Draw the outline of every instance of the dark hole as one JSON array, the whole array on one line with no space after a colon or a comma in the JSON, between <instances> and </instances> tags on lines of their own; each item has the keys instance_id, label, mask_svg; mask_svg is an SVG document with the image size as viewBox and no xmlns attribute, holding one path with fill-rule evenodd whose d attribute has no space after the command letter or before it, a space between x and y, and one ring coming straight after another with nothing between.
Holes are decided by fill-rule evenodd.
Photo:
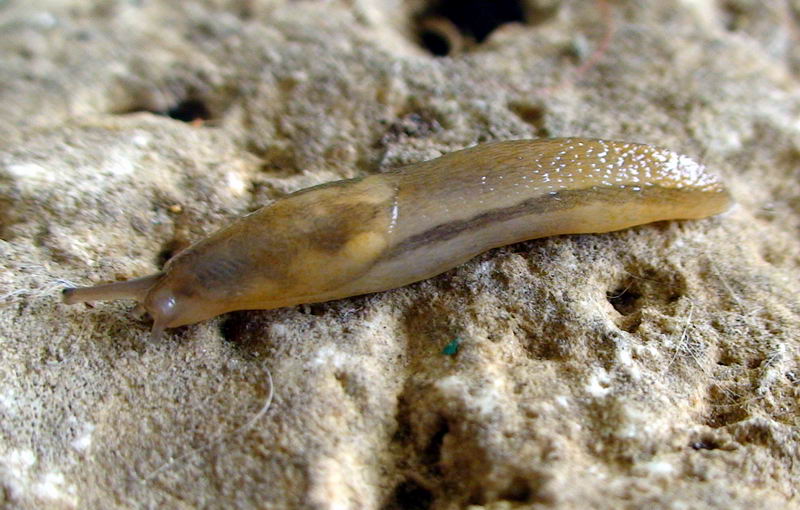
<instances>
[{"instance_id":1,"label":"dark hole","mask_svg":"<svg viewBox=\"0 0 800 510\"><path fill-rule=\"evenodd\" d=\"M433 502L433 494L418 483L412 480L406 480L398 485L395 489L392 500L384 507L384 510L426 510L430 508Z\"/></svg>"},{"instance_id":2,"label":"dark hole","mask_svg":"<svg viewBox=\"0 0 800 510\"><path fill-rule=\"evenodd\" d=\"M525 18L523 9L519 1L515 0L445 0L440 4L437 14L450 19L463 34L473 37L478 43L482 42L500 25L511 22L523 22Z\"/></svg>"},{"instance_id":3,"label":"dark hole","mask_svg":"<svg viewBox=\"0 0 800 510\"><path fill-rule=\"evenodd\" d=\"M746 365L748 369L756 369L760 368L762 364L765 361L761 358L750 358L746 360Z\"/></svg>"},{"instance_id":4,"label":"dark hole","mask_svg":"<svg viewBox=\"0 0 800 510\"><path fill-rule=\"evenodd\" d=\"M185 122L193 122L201 120L208 120L212 118L212 114L203 101L196 99L186 99L165 110L151 105L138 105L116 112L120 114L127 114L145 112L168 117Z\"/></svg>"},{"instance_id":5,"label":"dark hole","mask_svg":"<svg viewBox=\"0 0 800 510\"><path fill-rule=\"evenodd\" d=\"M410 440L412 434L411 425L409 421L407 406L401 401L399 408L402 410L398 411L397 424L397 428L393 436L392 440L399 443L405 443Z\"/></svg>"},{"instance_id":6,"label":"dark hole","mask_svg":"<svg viewBox=\"0 0 800 510\"><path fill-rule=\"evenodd\" d=\"M158 253L157 258L157 266L162 269L166 263L173 257L175 253L172 249L168 248L164 248Z\"/></svg>"},{"instance_id":7,"label":"dark hole","mask_svg":"<svg viewBox=\"0 0 800 510\"><path fill-rule=\"evenodd\" d=\"M633 291L630 288L624 287L616 289L612 292L607 293L607 299L618 312L622 315L629 315L635 312L637 308L637 303L641 295Z\"/></svg>"},{"instance_id":8,"label":"dark hole","mask_svg":"<svg viewBox=\"0 0 800 510\"><path fill-rule=\"evenodd\" d=\"M186 122L191 122L197 120L207 120L211 118L210 112L206 106L202 101L195 99L188 99L180 102L168 110L167 109L166 115L174 119Z\"/></svg>"},{"instance_id":9,"label":"dark hole","mask_svg":"<svg viewBox=\"0 0 800 510\"><path fill-rule=\"evenodd\" d=\"M187 242L177 239L173 239L165 244L162 249L158 254L156 262L159 268L163 268L168 261L181 251L188 246Z\"/></svg>"},{"instance_id":10,"label":"dark hole","mask_svg":"<svg viewBox=\"0 0 800 510\"><path fill-rule=\"evenodd\" d=\"M306 305L306 309L310 315L321 316L325 315L328 309L328 305L324 303L314 303Z\"/></svg>"},{"instance_id":11,"label":"dark hole","mask_svg":"<svg viewBox=\"0 0 800 510\"><path fill-rule=\"evenodd\" d=\"M729 1L722 4L722 20L726 29L730 31L736 31L741 28L742 20L746 17L747 13L743 6L739 5L739 2Z\"/></svg>"},{"instance_id":12,"label":"dark hole","mask_svg":"<svg viewBox=\"0 0 800 510\"><path fill-rule=\"evenodd\" d=\"M423 45L434 55L443 56L449 54L453 48L453 41L450 41L447 31L432 30L429 20L443 19L450 23L462 36L478 43L483 42L495 29L504 24L514 22L525 22L526 18L522 3L518 0L443 0L434 4L420 16L421 23L420 38Z\"/></svg>"},{"instance_id":13,"label":"dark hole","mask_svg":"<svg viewBox=\"0 0 800 510\"><path fill-rule=\"evenodd\" d=\"M508 486L501 494L501 499L516 502L529 502L531 499L532 493L530 485L527 480L518 476L513 478Z\"/></svg>"},{"instance_id":14,"label":"dark hole","mask_svg":"<svg viewBox=\"0 0 800 510\"><path fill-rule=\"evenodd\" d=\"M446 421L443 418L438 424L436 431L432 436L428 444L422 454L421 459L422 463L430 466L438 463L441 458L441 451L445 435L449 432L449 427Z\"/></svg>"},{"instance_id":15,"label":"dark hole","mask_svg":"<svg viewBox=\"0 0 800 510\"><path fill-rule=\"evenodd\" d=\"M708 439L704 439L702 440L691 442L689 446L695 450L714 450L720 447L718 443L712 440Z\"/></svg>"},{"instance_id":16,"label":"dark hole","mask_svg":"<svg viewBox=\"0 0 800 510\"><path fill-rule=\"evenodd\" d=\"M518 102L509 105L510 109L514 112L524 121L536 129L536 134L540 136L547 136L548 132L545 126L545 110L539 105Z\"/></svg>"},{"instance_id":17,"label":"dark hole","mask_svg":"<svg viewBox=\"0 0 800 510\"><path fill-rule=\"evenodd\" d=\"M225 317L220 326L220 332L222 336L226 341L235 343L245 334L247 326L246 321L238 314L232 314Z\"/></svg>"},{"instance_id":18,"label":"dark hole","mask_svg":"<svg viewBox=\"0 0 800 510\"><path fill-rule=\"evenodd\" d=\"M444 34L431 30L424 30L420 35L422 45L430 51L433 55L440 56L445 56L449 54L451 50L451 45L449 40Z\"/></svg>"}]
</instances>

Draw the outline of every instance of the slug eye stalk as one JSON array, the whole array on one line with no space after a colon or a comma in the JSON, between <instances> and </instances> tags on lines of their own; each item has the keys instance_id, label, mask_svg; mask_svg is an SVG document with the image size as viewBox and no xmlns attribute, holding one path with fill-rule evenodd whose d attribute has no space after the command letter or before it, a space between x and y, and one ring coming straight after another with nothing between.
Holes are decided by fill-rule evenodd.
<instances>
[{"instance_id":1,"label":"slug eye stalk","mask_svg":"<svg viewBox=\"0 0 800 510\"><path fill-rule=\"evenodd\" d=\"M155 274L130 280L99 285L89 287L67 288L62 290L63 301L67 304L87 303L95 301L109 301L123 299L132 299L142 304L150 288L163 276L163 272Z\"/></svg>"}]
</instances>

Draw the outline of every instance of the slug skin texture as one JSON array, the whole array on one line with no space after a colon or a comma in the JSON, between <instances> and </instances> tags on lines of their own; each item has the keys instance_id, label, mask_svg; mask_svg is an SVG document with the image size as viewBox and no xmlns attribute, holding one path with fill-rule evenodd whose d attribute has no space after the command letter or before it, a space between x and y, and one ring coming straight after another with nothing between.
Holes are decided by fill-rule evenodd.
<instances>
[{"instance_id":1,"label":"slug skin texture","mask_svg":"<svg viewBox=\"0 0 800 510\"><path fill-rule=\"evenodd\" d=\"M154 319L152 336L157 339L165 328L194 323L229 311L274 308L336 299L395 288L440 274L491 248L551 235L607 232L661 220L702 218L725 211L732 201L723 184L689 157L648 145L576 138L505 141L484 144L378 175L333 182L298 191L240 219L173 257L161 273L125 282L63 290L66 303L127 298L137 299Z\"/></svg>"}]
</instances>

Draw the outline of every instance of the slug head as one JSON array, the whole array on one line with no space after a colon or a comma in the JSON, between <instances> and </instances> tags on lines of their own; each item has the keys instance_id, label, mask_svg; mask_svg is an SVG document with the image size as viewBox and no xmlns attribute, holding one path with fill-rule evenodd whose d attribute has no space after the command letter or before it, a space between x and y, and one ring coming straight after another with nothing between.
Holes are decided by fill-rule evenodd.
<instances>
[{"instance_id":1,"label":"slug head","mask_svg":"<svg viewBox=\"0 0 800 510\"><path fill-rule=\"evenodd\" d=\"M150 338L158 341L166 327L175 327L200 321L211 316L206 313L208 308L201 300L181 291L169 274L157 273L141 278L89 287L67 288L62 291L64 303L70 304L123 299L134 299L146 310L153 320Z\"/></svg>"},{"instance_id":2,"label":"slug head","mask_svg":"<svg viewBox=\"0 0 800 510\"><path fill-rule=\"evenodd\" d=\"M150 336L151 341L159 340L163 333L164 329L172 324L180 314L180 310L183 306L179 305L179 301L171 289L158 285L147 293L143 303L143 307L153 319L153 323Z\"/></svg>"}]
</instances>

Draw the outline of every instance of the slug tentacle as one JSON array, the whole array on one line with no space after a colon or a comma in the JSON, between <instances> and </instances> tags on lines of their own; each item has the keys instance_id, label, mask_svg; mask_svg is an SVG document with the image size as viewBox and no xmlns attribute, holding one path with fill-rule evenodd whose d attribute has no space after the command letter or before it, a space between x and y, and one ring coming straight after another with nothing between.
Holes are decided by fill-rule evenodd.
<instances>
[{"instance_id":1,"label":"slug tentacle","mask_svg":"<svg viewBox=\"0 0 800 510\"><path fill-rule=\"evenodd\" d=\"M63 300L66 304L75 304L84 302L118 300L119 299L133 299L140 303L143 302L149 290L163 275L163 273L157 273L155 274L126 281L104 284L90 287L70 288L66 288L62 290Z\"/></svg>"},{"instance_id":2,"label":"slug tentacle","mask_svg":"<svg viewBox=\"0 0 800 510\"><path fill-rule=\"evenodd\" d=\"M732 200L721 182L689 157L648 145L576 138L490 142L378 175L329 183L297 192L248 215L181 252L165 266L164 272L131 281L63 291L65 303L128 298L136 299L154 319L151 338L159 338L164 329L197 322L232 310L267 309L328 300L390 289L435 276L491 248L550 235L606 232L660 220L701 218L725 211Z\"/></svg>"},{"instance_id":3,"label":"slug tentacle","mask_svg":"<svg viewBox=\"0 0 800 510\"><path fill-rule=\"evenodd\" d=\"M150 341L154 343L160 341L161 338L165 329L166 325L162 320L154 319L153 323L149 337Z\"/></svg>"}]
</instances>

